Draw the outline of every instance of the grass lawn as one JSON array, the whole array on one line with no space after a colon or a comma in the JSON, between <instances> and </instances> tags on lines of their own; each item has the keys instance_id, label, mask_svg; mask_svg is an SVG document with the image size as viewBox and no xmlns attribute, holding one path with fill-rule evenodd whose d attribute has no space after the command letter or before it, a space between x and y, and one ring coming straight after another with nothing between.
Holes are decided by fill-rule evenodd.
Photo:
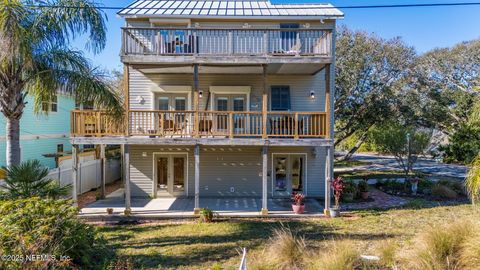
<instances>
[{"instance_id":1,"label":"grass lawn","mask_svg":"<svg viewBox=\"0 0 480 270\"><path fill-rule=\"evenodd\" d=\"M345 179L362 179L366 177L370 179L380 179L401 178L405 178L405 174L403 171L399 170L380 171L372 170L354 170L356 171L341 172L335 173L336 176L340 176L344 178ZM420 175L424 177L430 176L429 174L418 172L415 174Z\"/></svg>"},{"instance_id":2,"label":"grass lawn","mask_svg":"<svg viewBox=\"0 0 480 270\"><path fill-rule=\"evenodd\" d=\"M248 257L261 251L265 247L273 229L283 226L287 226L299 235L304 236L308 246L313 249L323 248L335 239L341 239L346 238L354 240L356 245L362 250L362 254L372 255L380 245L391 239L402 245L408 244L415 234L432 225L449 223L457 218L467 218L473 220L480 220L480 211L468 205L457 205L415 209L403 209L380 211L368 211L354 212L348 217L333 219L322 218L297 220L249 219L222 220L211 224L200 224L193 220L181 221L170 221L154 224L98 226L100 230L119 256L131 257L136 269L208 269L217 264L227 269L235 269L238 265L240 256L237 250L245 246L249 251Z\"/></svg>"}]
</instances>

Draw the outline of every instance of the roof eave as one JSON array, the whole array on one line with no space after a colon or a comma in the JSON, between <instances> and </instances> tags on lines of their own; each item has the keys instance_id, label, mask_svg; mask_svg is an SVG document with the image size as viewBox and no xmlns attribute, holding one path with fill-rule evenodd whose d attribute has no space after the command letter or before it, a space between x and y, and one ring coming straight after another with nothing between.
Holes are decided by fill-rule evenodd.
<instances>
[{"instance_id":1,"label":"roof eave","mask_svg":"<svg viewBox=\"0 0 480 270\"><path fill-rule=\"evenodd\" d=\"M253 15L243 16L226 16L228 15L223 16L201 15L169 15L161 14L157 15L153 14L145 14L127 15L117 14L117 15L126 19L152 18L172 18L193 19L206 18L215 20L216 19L236 19L259 20L269 20L284 19L289 18L287 19L304 20L321 20L319 19L327 20L332 19L330 20L344 19L344 15L309 15L311 16L306 15L302 15L294 16L290 15L258 16Z\"/></svg>"}]
</instances>

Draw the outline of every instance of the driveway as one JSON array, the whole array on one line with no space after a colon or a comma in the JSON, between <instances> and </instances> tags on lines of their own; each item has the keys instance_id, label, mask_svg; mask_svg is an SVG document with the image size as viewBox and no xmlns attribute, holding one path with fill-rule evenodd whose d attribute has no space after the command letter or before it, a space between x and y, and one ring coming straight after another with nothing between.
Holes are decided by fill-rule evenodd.
<instances>
[{"instance_id":1,"label":"driveway","mask_svg":"<svg viewBox=\"0 0 480 270\"><path fill-rule=\"evenodd\" d=\"M430 159L421 158L414 164L414 169L421 172L431 174L438 177L465 178L467 173L467 167L461 165L440 163ZM383 156L371 154L357 154L353 156L353 160L368 162L371 164L351 167L336 168L335 171L338 172L356 170L374 170L379 171L398 170L402 170L401 166L397 162L393 156Z\"/></svg>"}]
</instances>

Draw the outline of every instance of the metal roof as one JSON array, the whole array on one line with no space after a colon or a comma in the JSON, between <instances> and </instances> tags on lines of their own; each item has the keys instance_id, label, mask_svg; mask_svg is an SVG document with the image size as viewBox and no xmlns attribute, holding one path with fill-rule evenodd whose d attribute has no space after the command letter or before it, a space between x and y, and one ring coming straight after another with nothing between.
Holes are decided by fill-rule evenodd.
<instances>
[{"instance_id":1,"label":"metal roof","mask_svg":"<svg viewBox=\"0 0 480 270\"><path fill-rule=\"evenodd\" d=\"M138 0L127 7L118 12L118 15L128 17L132 16L139 17L184 17L188 18L199 17L242 17L246 18L251 17L282 17L286 16L305 17L343 17L343 13L329 4L273 4L267 0L206 0L194 1L188 0L184 1L180 0Z\"/></svg>"}]
</instances>

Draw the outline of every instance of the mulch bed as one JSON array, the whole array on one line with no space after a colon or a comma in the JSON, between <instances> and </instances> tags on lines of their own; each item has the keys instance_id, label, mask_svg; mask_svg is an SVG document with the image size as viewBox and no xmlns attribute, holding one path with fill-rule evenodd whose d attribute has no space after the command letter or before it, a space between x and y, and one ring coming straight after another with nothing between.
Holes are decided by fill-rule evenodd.
<instances>
[{"instance_id":1,"label":"mulch bed","mask_svg":"<svg viewBox=\"0 0 480 270\"><path fill-rule=\"evenodd\" d=\"M78 196L78 200L77 200L79 209L80 208L82 208L89 204L94 202L97 201L97 190L99 190L100 189L96 189L85 193ZM121 179L116 181L108 184L107 183L105 188L106 194L107 195L117 190L122 187L122 183Z\"/></svg>"}]
</instances>

